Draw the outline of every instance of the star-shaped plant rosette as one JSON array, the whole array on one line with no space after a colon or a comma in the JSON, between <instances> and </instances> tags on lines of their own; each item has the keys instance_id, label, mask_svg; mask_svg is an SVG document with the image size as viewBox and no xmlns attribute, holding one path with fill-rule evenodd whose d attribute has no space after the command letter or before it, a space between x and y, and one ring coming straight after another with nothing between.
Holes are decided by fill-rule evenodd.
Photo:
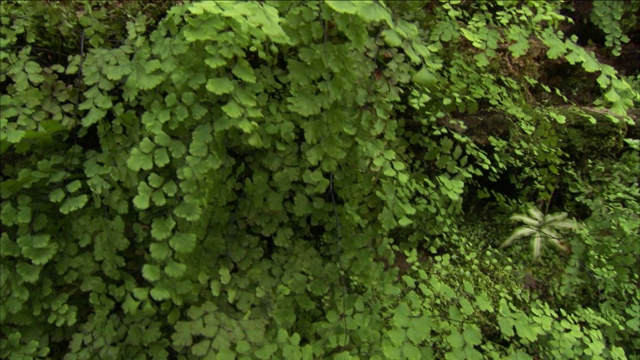
<instances>
[{"instance_id":1,"label":"star-shaped plant rosette","mask_svg":"<svg viewBox=\"0 0 640 360\"><path fill-rule=\"evenodd\" d=\"M501 249L508 246L516 240L524 237L531 236L532 257L535 262L540 256L546 239L548 241L558 249L563 252L570 254L571 250L569 246L560 240L561 238L556 230L575 230L577 226L576 222L571 219L567 219L568 213L562 212L546 215L536 208L529 208L528 215L522 214L515 214L510 217L510 220L523 222L525 224L517 228L514 231L500 246Z\"/></svg>"}]
</instances>

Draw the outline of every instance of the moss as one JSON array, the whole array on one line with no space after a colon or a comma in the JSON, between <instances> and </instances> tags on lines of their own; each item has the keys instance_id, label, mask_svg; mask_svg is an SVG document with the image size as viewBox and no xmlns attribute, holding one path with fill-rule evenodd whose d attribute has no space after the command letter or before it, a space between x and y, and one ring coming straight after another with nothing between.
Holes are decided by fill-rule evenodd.
<instances>
[{"instance_id":1,"label":"moss","mask_svg":"<svg viewBox=\"0 0 640 360\"><path fill-rule=\"evenodd\" d=\"M588 159L593 159L614 156L620 152L624 146L624 139L627 132L627 126L625 122L614 117L608 113L596 109L580 107L563 107L556 110L556 112L566 117L566 124L559 126L558 132L562 138L562 142L560 146L572 159L578 163L582 163Z\"/></svg>"}]
</instances>

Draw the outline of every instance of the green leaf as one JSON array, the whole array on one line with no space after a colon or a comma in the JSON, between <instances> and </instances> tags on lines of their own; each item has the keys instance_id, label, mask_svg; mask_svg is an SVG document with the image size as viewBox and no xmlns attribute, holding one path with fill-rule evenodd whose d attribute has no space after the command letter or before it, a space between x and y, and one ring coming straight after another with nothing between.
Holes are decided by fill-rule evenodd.
<instances>
[{"instance_id":1,"label":"green leaf","mask_svg":"<svg viewBox=\"0 0 640 360\"><path fill-rule=\"evenodd\" d=\"M130 169L134 171L138 171L142 169L147 170L151 170L153 166L153 162L152 155L143 153L139 148L133 148L127 161L127 165Z\"/></svg>"},{"instance_id":2,"label":"green leaf","mask_svg":"<svg viewBox=\"0 0 640 360\"><path fill-rule=\"evenodd\" d=\"M60 212L64 214L69 214L69 213L83 208L88 201L88 196L84 194L74 197L68 197L60 208Z\"/></svg>"},{"instance_id":3,"label":"green leaf","mask_svg":"<svg viewBox=\"0 0 640 360\"><path fill-rule=\"evenodd\" d=\"M20 252L20 248L15 242L11 240L6 232L2 232L2 234L0 237L0 256L10 256L15 257L19 256Z\"/></svg>"},{"instance_id":4,"label":"green leaf","mask_svg":"<svg viewBox=\"0 0 640 360\"><path fill-rule=\"evenodd\" d=\"M493 312L494 310L492 305L486 292L481 292L476 298L476 304L481 311L486 311Z\"/></svg>"},{"instance_id":5,"label":"green leaf","mask_svg":"<svg viewBox=\"0 0 640 360\"><path fill-rule=\"evenodd\" d=\"M195 249L196 241L196 234L177 232L172 237L169 242L170 246L177 252L186 254L191 252Z\"/></svg>"},{"instance_id":6,"label":"green leaf","mask_svg":"<svg viewBox=\"0 0 640 360\"><path fill-rule=\"evenodd\" d=\"M78 180L74 180L66 185L66 188L69 193L73 193L80 189L81 187L81 182Z\"/></svg>"},{"instance_id":7,"label":"green leaf","mask_svg":"<svg viewBox=\"0 0 640 360\"><path fill-rule=\"evenodd\" d=\"M82 123L83 127L88 127L96 123L100 120L106 116L107 112L106 110L103 110L96 107L93 107L89 112L82 120Z\"/></svg>"},{"instance_id":8,"label":"green leaf","mask_svg":"<svg viewBox=\"0 0 640 360\"><path fill-rule=\"evenodd\" d=\"M382 32L382 34L386 43L391 47L398 47L402 44L402 40L399 35L395 30L391 29L387 29Z\"/></svg>"},{"instance_id":9,"label":"green leaf","mask_svg":"<svg viewBox=\"0 0 640 360\"><path fill-rule=\"evenodd\" d=\"M235 360L236 358L236 353L230 349L222 349L217 352L216 356L216 360ZM238 347L238 345L237 344L236 347L236 351Z\"/></svg>"},{"instance_id":10,"label":"green leaf","mask_svg":"<svg viewBox=\"0 0 640 360\"><path fill-rule=\"evenodd\" d=\"M199 206L188 201L184 199L174 210L174 214L180 217L189 221L195 221L200 218L201 210Z\"/></svg>"},{"instance_id":11,"label":"green leaf","mask_svg":"<svg viewBox=\"0 0 640 360\"><path fill-rule=\"evenodd\" d=\"M450 335L446 338L448 343L450 344L453 349L461 349L463 348L465 343L463 335L458 332L457 330L453 329L452 329Z\"/></svg>"},{"instance_id":12,"label":"green leaf","mask_svg":"<svg viewBox=\"0 0 640 360\"><path fill-rule=\"evenodd\" d=\"M151 195L151 199L155 205L160 206L162 206L166 204L166 199L162 190L154 190Z\"/></svg>"},{"instance_id":13,"label":"green leaf","mask_svg":"<svg viewBox=\"0 0 640 360\"><path fill-rule=\"evenodd\" d=\"M144 137L140 143L139 146L140 150L146 154L148 154L152 152L155 148L156 144L148 138Z\"/></svg>"},{"instance_id":14,"label":"green leaf","mask_svg":"<svg viewBox=\"0 0 640 360\"><path fill-rule=\"evenodd\" d=\"M232 71L232 73L241 79L249 83L256 83L256 77L254 71L247 60L240 58L237 62Z\"/></svg>"},{"instance_id":15,"label":"green leaf","mask_svg":"<svg viewBox=\"0 0 640 360\"><path fill-rule=\"evenodd\" d=\"M227 61L226 59L221 56L217 55L213 56L205 59L204 61L206 65L213 69L216 69L225 65L226 65Z\"/></svg>"},{"instance_id":16,"label":"green leaf","mask_svg":"<svg viewBox=\"0 0 640 360\"><path fill-rule=\"evenodd\" d=\"M213 279L210 283L210 289L213 296L218 297L220 294L221 289L221 285L220 281L214 280Z\"/></svg>"},{"instance_id":17,"label":"green leaf","mask_svg":"<svg viewBox=\"0 0 640 360\"><path fill-rule=\"evenodd\" d=\"M482 344L482 336L480 330L474 325L470 325L466 327L465 328L463 332L463 336L466 343L473 346Z\"/></svg>"},{"instance_id":18,"label":"green leaf","mask_svg":"<svg viewBox=\"0 0 640 360\"><path fill-rule=\"evenodd\" d=\"M175 222L171 216L167 217L158 217L153 219L151 234L154 239L159 240L164 240L170 237L172 233L173 228L175 227Z\"/></svg>"},{"instance_id":19,"label":"green leaf","mask_svg":"<svg viewBox=\"0 0 640 360\"><path fill-rule=\"evenodd\" d=\"M401 349L398 345L394 344L389 341L385 339L382 343L382 350L385 357L385 359L401 359Z\"/></svg>"},{"instance_id":20,"label":"green leaf","mask_svg":"<svg viewBox=\"0 0 640 360\"><path fill-rule=\"evenodd\" d=\"M52 191L49 195L49 199L53 202L56 203L61 201L64 199L66 195L64 191L60 188L56 188L56 189Z\"/></svg>"},{"instance_id":21,"label":"green leaf","mask_svg":"<svg viewBox=\"0 0 640 360\"><path fill-rule=\"evenodd\" d=\"M176 261L171 261L165 266L164 270L167 275L172 278L177 279L182 277L186 271L188 267L184 264L175 262Z\"/></svg>"},{"instance_id":22,"label":"green leaf","mask_svg":"<svg viewBox=\"0 0 640 360\"><path fill-rule=\"evenodd\" d=\"M151 258L157 261L163 261L167 259L171 254L171 251L168 244L165 242L162 242L158 243L154 243L150 245L150 252Z\"/></svg>"},{"instance_id":23,"label":"green leaf","mask_svg":"<svg viewBox=\"0 0 640 360\"><path fill-rule=\"evenodd\" d=\"M338 1L328 0L324 2L335 11L341 13L351 14L355 14L357 10L357 8L355 5L353 1L346 1L342 0Z\"/></svg>"},{"instance_id":24,"label":"green leaf","mask_svg":"<svg viewBox=\"0 0 640 360\"><path fill-rule=\"evenodd\" d=\"M164 181L164 179L155 173L151 173L148 177L148 184L152 187L156 189L160 188L162 185Z\"/></svg>"},{"instance_id":25,"label":"green leaf","mask_svg":"<svg viewBox=\"0 0 640 360\"><path fill-rule=\"evenodd\" d=\"M532 342L536 340L537 336L535 330L540 328L536 328L526 320L527 318L521 314L518 314L522 316L514 322L514 325L518 334L521 338Z\"/></svg>"},{"instance_id":26,"label":"green leaf","mask_svg":"<svg viewBox=\"0 0 640 360\"><path fill-rule=\"evenodd\" d=\"M161 278L161 274L160 267L156 265L146 264L145 264L142 269L142 274L145 279L151 282L155 282L159 280Z\"/></svg>"},{"instance_id":27,"label":"green leaf","mask_svg":"<svg viewBox=\"0 0 640 360\"><path fill-rule=\"evenodd\" d=\"M176 183L170 180L164 184L162 188L165 193L169 196L171 197L175 195L178 189Z\"/></svg>"},{"instance_id":28,"label":"green leaf","mask_svg":"<svg viewBox=\"0 0 640 360\"><path fill-rule=\"evenodd\" d=\"M25 282L29 283L33 283L37 281L40 273L41 267L24 262L20 261L15 268L17 272L22 278Z\"/></svg>"},{"instance_id":29,"label":"green leaf","mask_svg":"<svg viewBox=\"0 0 640 360\"><path fill-rule=\"evenodd\" d=\"M611 87L609 91L607 91L604 95L607 100L613 103L617 102L620 100L620 96L619 95L616 91L614 87Z\"/></svg>"},{"instance_id":30,"label":"green leaf","mask_svg":"<svg viewBox=\"0 0 640 360\"><path fill-rule=\"evenodd\" d=\"M2 133L5 133L7 137L7 141L11 143L18 143L24 137L25 133L23 130L20 130L9 128L5 129L3 129Z\"/></svg>"},{"instance_id":31,"label":"green leaf","mask_svg":"<svg viewBox=\"0 0 640 360\"><path fill-rule=\"evenodd\" d=\"M151 297L157 301L160 301L165 300L171 298L171 294L165 287L161 285L157 285L157 286L153 288L150 292Z\"/></svg>"},{"instance_id":32,"label":"green leaf","mask_svg":"<svg viewBox=\"0 0 640 360\"><path fill-rule=\"evenodd\" d=\"M411 343L405 342L403 346L402 351L403 355L408 359L421 359L422 357L420 350L415 346Z\"/></svg>"},{"instance_id":33,"label":"green leaf","mask_svg":"<svg viewBox=\"0 0 640 360\"><path fill-rule=\"evenodd\" d=\"M225 77L218 77L220 78L215 78L207 80L206 88L208 91L218 95L228 94L232 92L234 88L234 84L229 78Z\"/></svg>"},{"instance_id":34,"label":"green leaf","mask_svg":"<svg viewBox=\"0 0 640 360\"><path fill-rule=\"evenodd\" d=\"M463 313L467 315L470 315L474 313L474 309L469 300L463 297L462 296L459 300L461 307L462 314Z\"/></svg>"},{"instance_id":35,"label":"green leaf","mask_svg":"<svg viewBox=\"0 0 640 360\"><path fill-rule=\"evenodd\" d=\"M405 227L413 223L413 221L407 217L405 217L407 216L403 217L398 220L398 224L403 227Z\"/></svg>"},{"instance_id":36,"label":"green leaf","mask_svg":"<svg viewBox=\"0 0 640 360\"><path fill-rule=\"evenodd\" d=\"M412 76L412 81L417 84L425 87L429 89L433 89L437 84L437 80L433 74L424 66Z\"/></svg>"},{"instance_id":37,"label":"green leaf","mask_svg":"<svg viewBox=\"0 0 640 360\"><path fill-rule=\"evenodd\" d=\"M254 352L254 355L259 359L267 360L272 358L272 356L278 348L276 344L270 343L272 344L267 344L265 345L261 348Z\"/></svg>"},{"instance_id":38,"label":"green leaf","mask_svg":"<svg viewBox=\"0 0 640 360\"><path fill-rule=\"evenodd\" d=\"M46 246L39 248L32 247L22 248L22 255L31 260L34 265L43 265L49 262L57 252L58 244L50 244Z\"/></svg>"},{"instance_id":39,"label":"green leaf","mask_svg":"<svg viewBox=\"0 0 640 360\"><path fill-rule=\"evenodd\" d=\"M355 4L357 8L357 15L363 19L368 22L376 22L384 20L389 27L393 27L393 23L390 12L382 6L376 2L372 1L365 2L363 1L359 1Z\"/></svg>"},{"instance_id":40,"label":"green leaf","mask_svg":"<svg viewBox=\"0 0 640 360\"><path fill-rule=\"evenodd\" d=\"M222 105L222 110L231 118L237 118L241 117L243 113L243 109L236 101L232 99L228 103L223 106Z\"/></svg>"},{"instance_id":41,"label":"green leaf","mask_svg":"<svg viewBox=\"0 0 640 360\"><path fill-rule=\"evenodd\" d=\"M503 335L510 337L514 336L513 324L513 320L510 318L502 316L498 316L498 324Z\"/></svg>"},{"instance_id":42,"label":"green leaf","mask_svg":"<svg viewBox=\"0 0 640 360\"><path fill-rule=\"evenodd\" d=\"M150 187L143 181L138 184L138 195L134 196L133 202L136 207L141 210L146 210L149 206L149 202L151 193L154 190Z\"/></svg>"},{"instance_id":43,"label":"green leaf","mask_svg":"<svg viewBox=\"0 0 640 360\"><path fill-rule=\"evenodd\" d=\"M222 267L219 269L220 281L223 285L227 285L230 281L231 280L231 276L229 271L230 270L225 267Z\"/></svg>"}]
</instances>

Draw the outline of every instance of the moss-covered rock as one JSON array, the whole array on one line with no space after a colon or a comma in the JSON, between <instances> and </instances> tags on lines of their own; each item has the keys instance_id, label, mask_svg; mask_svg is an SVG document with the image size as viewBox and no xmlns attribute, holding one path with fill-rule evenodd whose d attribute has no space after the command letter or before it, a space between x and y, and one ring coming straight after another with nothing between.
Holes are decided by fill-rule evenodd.
<instances>
[{"instance_id":1,"label":"moss-covered rock","mask_svg":"<svg viewBox=\"0 0 640 360\"><path fill-rule=\"evenodd\" d=\"M584 107L563 107L557 109L556 112L566 117L566 123L558 127L558 132L562 140L560 146L564 152L568 154L572 160L581 163L589 159L600 158L614 155L620 152L624 146L624 139L627 133L627 124L609 113L597 109Z\"/></svg>"}]
</instances>

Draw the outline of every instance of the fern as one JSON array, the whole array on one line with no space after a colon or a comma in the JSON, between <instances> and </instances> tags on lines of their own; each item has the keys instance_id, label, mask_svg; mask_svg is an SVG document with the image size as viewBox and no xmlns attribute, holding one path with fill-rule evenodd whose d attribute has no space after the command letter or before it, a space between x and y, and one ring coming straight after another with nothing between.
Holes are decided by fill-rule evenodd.
<instances>
[{"instance_id":1,"label":"fern","mask_svg":"<svg viewBox=\"0 0 640 360\"><path fill-rule=\"evenodd\" d=\"M510 217L510 220L523 222L524 225L515 229L513 233L500 245L501 249L509 246L516 240L525 237L531 236L532 257L534 261L539 258L546 240L562 252L571 253L570 247L562 241L560 236L556 230L564 229L575 230L577 226L575 222L567 218L568 214L564 212L546 215L536 208L529 208L528 215L522 214L515 214Z\"/></svg>"}]
</instances>

